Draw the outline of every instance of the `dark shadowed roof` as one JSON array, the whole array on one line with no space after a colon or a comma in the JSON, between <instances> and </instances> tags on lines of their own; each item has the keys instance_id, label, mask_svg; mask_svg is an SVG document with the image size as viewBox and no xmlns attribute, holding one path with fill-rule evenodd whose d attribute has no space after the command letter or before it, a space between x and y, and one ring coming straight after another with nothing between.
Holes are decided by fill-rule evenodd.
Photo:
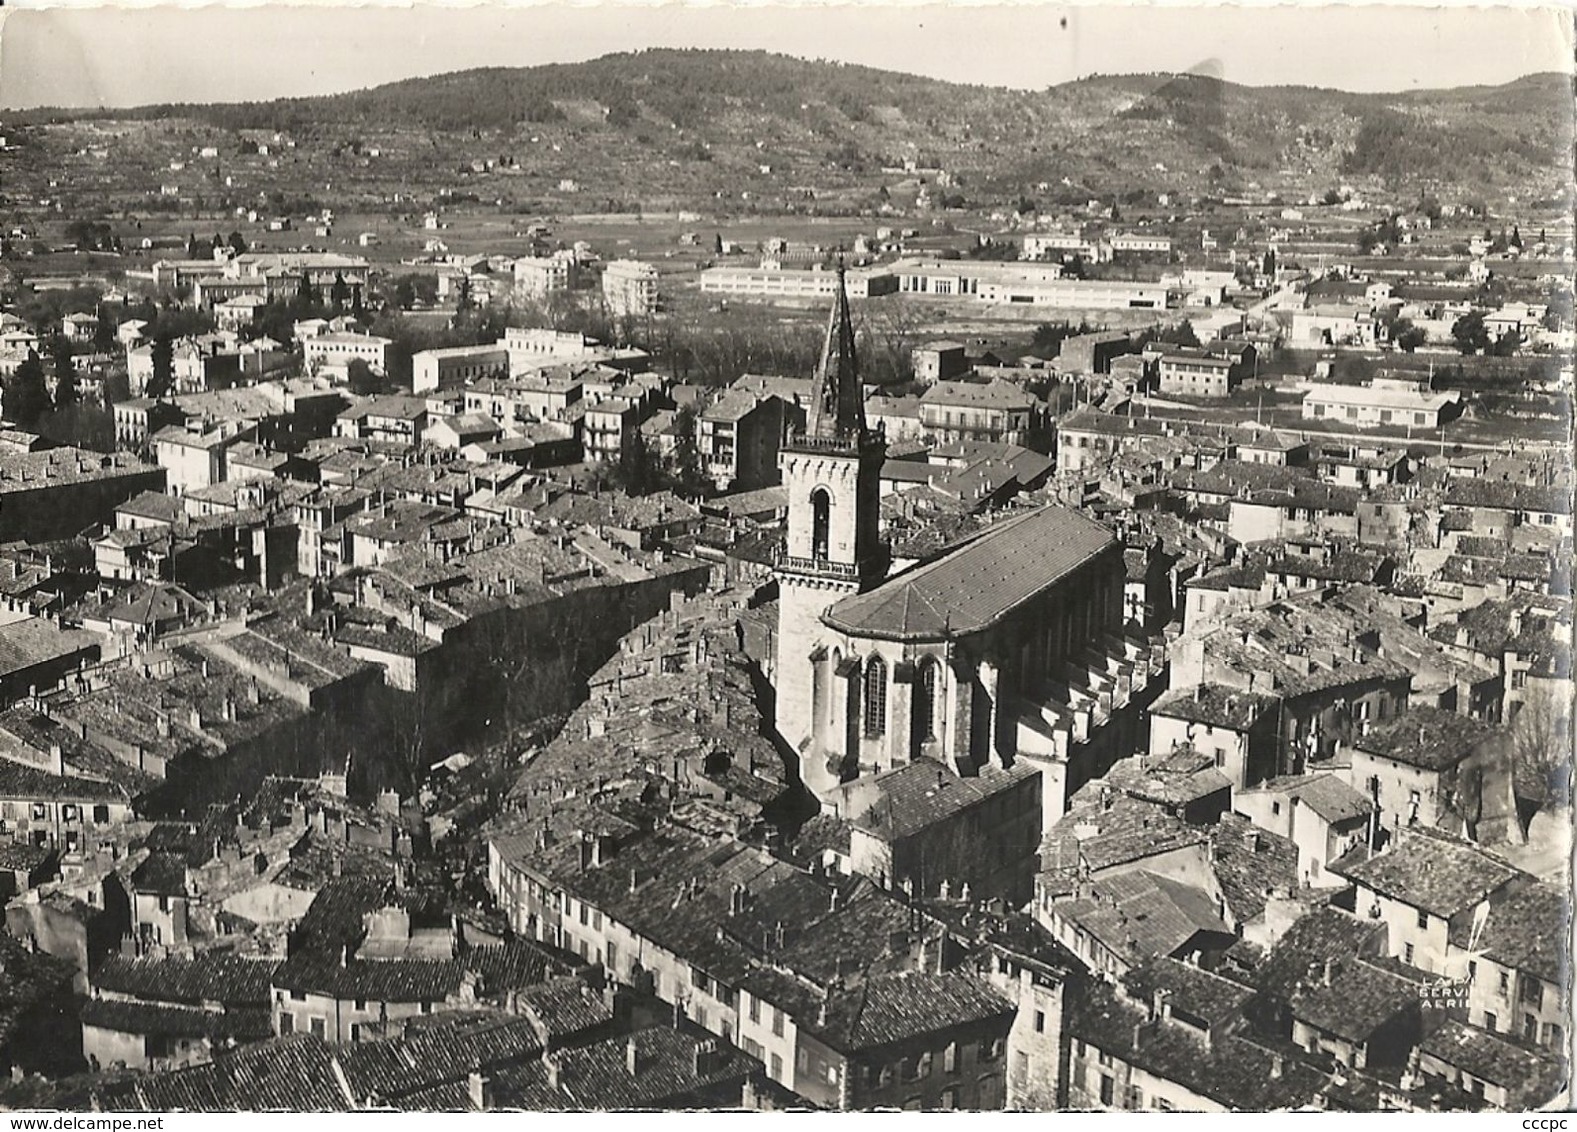
<instances>
[{"instance_id":1,"label":"dark shadowed roof","mask_svg":"<svg viewBox=\"0 0 1577 1132\"><path fill-rule=\"evenodd\" d=\"M823 617L829 626L851 635L901 640L931 640L986 630L1050 586L1116 544L1113 534L1099 523L1054 504L996 525L935 561L906 570L871 591L838 601Z\"/></svg>"}]
</instances>

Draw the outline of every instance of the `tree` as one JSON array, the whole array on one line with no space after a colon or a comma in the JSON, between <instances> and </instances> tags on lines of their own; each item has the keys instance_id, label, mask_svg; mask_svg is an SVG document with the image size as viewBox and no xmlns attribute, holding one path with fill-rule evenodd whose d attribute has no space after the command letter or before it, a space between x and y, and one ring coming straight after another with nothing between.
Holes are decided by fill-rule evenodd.
<instances>
[{"instance_id":1,"label":"tree","mask_svg":"<svg viewBox=\"0 0 1577 1132\"><path fill-rule=\"evenodd\" d=\"M1520 703L1513 704L1509 730L1517 809L1526 832L1526 822L1552 799L1565 797L1572 764L1571 705L1565 695L1556 691L1554 682L1547 680L1529 680L1527 694Z\"/></svg>"},{"instance_id":2,"label":"tree","mask_svg":"<svg viewBox=\"0 0 1577 1132\"><path fill-rule=\"evenodd\" d=\"M245 254L248 246L241 232L238 230L230 232L228 239L228 244L231 250L237 255Z\"/></svg>"},{"instance_id":3,"label":"tree","mask_svg":"<svg viewBox=\"0 0 1577 1132\"><path fill-rule=\"evenodd\" d=\"M50 407L50 399L46 387L44 367L36 352L30 350L26 359L19 365L10 382L5 385L0 401L6 419L25 430L35 429L41 417Z\"/></svg>"},{"instance_id":4,"label":"tree","mask_svg":"<svg viewBox=\"0 0 1577 1132\"><path fill-rule=\"evenodd\" d=\"M416 300L416 294L414 285L410 277L403 277L398 280L395 289L395 303L403 310L409 310L414 304Z\"/></svg>"},{"instance_id":5,"label":"tree","mask_svg":"<svg viewBox=\"0 0 1577 1132\"><path fill-rule=\"evenodd\" d=\"M1157 335L1155 339L1163 343L1185 347L1196 348L1200 347L1200 342L1190 320L1186 319L1175 326L1163 328Z\"/></svg>"},{"instance_id":6,"label":"tree","mask_svg":"<svg viewBox=\"0 0 1577 1132\"><path fill-rule=\"evenodd\" d=\"M188 259L198 259L201 253L201 247L194 233L189 233L188 239L186 243L186 254Z\"/></svg>"},{"instance_id":7,"label":"tree","mask_svg":"<svg viewBox=\"0 0 1577 1132\"><path fill-rule=\"evenodd\" d=\"M1523 247L1523 243L1519 227L1514 224L1509 241L1509 246L1518 249L1520 252Z\"/></svg>"},{"instance_id":8,"label":"tree","mask_svg":"<svg viewBox=\"0 0 1577 1132\"><path fill-rule=\"evenodd\" d=\"M714 248L714 254L721 256L723 253L723 240L720 233L715 233Z\"/></svg>"},{"instance_id":9,"label":"tree","mask_svg":"<svg viewBox=\"0 0 1577 1132\"><path fill-rule=\"evenodd\" d=\"M1513 357L1525 342L1521 333L1514 329L1508 330L1495 340L1492 349L1493 355L1499 357Z\"/></svg>"},{"instance_id":10,"label":"tree","mask_svg":"<svg viewBox=\"0 0 1577 1132\"><path fill-rule=\"evenodd\" d=\"M330 290L330 299L331 307L335 314L342 313L350 299L350 289L345 280L342 272L336 271L335 277Z\"/></svg>"},{"instance_id":11,"label":"tree","mask_svg":"<svg viewBox=\"0 0 1577 1132\"><path fill-rule=\"evenodd\" d=\"M693 500L706 496L712 488L712 483L706 475L696 437L697 430L695 409L685 405L676 412L674 425L676 440L668 471L669 489L682 497Z\"/></svg>"},{"instance_id":12,"label":"tree","mask_svg":"<svg viewBox=\"0 0 1577 1132\"><path fill-rule=\"evenodd\" d=\"M378 392L381 387L381 381L363 358L353 358L347 365L347 378L350 391L358 395L366 395Z\"/></svg>"},{"instance_id":13,"label":"tree","mask_svg":"<svg viewBox=\"0 0 1577 1132\"><path fill-rule=\"evenodd\" d=\"M1394 343L1405 352L1412 353L1427 341L1427 335L1425 331L1417 327L1410 319L1400 318L1392 325L1391 336Z\"/></svg>"},{"instance_id":14,"label":"tree","mask_svg":"<svg viewBox=\"0 0 1577 1132\"><path fill-rule=\"evenodd\" d=\"M363 302L363 287L359 282L352 286L351 315L359 321L364 319L366 314Z\"/></svg>"},{"instance_id":15,"label":"tree","mask_svg":"<svg viewBox=\"0 0 1577 1132\"><path fill-rule=\"evenodd\" d=\"M1451 335L1460 353L1467 355L1475 354L1489 348L1491 343L1489 334L1484 324L1484 314L1480 311L1473 311L1456 319L1451 329Z\"/></svg>"},{"instance_id":16,"label":"tree","mask_svg":"<svg viewBox=\"0 0 1577 1132\"><path fill-rule=\"evenodd\" d=\"M610 475L610 481L621 490L632 496L646 495L660 488L662 481L662 470L658 461L642 434L636 429L623 443L618 461Z\"/></svg>"},{"instance_id":17,"label":"tree","mask_svg":"<svg viewBox=\"0 0 1577 1132\"><path fill-rule=\"evenodd\" d=\"M1322 198L1322 203L1327 206L1333 206L1341 203L1342 198L1340 192L1335 188L1331 188L1326 191Z\"/></svg>"},{"instance_id":18,"label":"tree","mask_svg":"<svg viewBox=\"0 0 1577 1132\"><path fill-rule=\"evenodd\" d=\"M152 357L152 374L144 392L145 396L156 399L164 396L171 392L174 386L173 363L173 341L167 333L161 333L155 336L151 349Z\"/></svg>"},{"instance_id":19,"label":"tree","mask_svg":"<svg viewBox=\"0 0 1577 1132\"><path fill-rule=\"evenodd\" d=\"M459 281L456 305L457 312L464 312L472 309L471 288L469 275L462 275Z\"/></svg>"},{"instance_id":20,"label":"tree","mask_svg":"<svg viewBox=\"0 0 1577 1132\"><path fill-rule=\"evenodd\" d=\"M76 403L80 399L75 369L73 362L73 351L71 343L64 335L56 335L51 343L52 366L55 377L54 405L62 408Z\"/></svg>"}]
</instances>

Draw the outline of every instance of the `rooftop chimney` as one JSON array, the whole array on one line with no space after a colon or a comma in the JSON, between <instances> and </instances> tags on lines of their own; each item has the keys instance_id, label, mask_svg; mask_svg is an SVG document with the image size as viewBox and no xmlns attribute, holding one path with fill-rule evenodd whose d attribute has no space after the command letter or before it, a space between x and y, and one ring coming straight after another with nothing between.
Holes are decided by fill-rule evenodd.
<instances>
[{"instance_id":1,"label":"rooftop chimney","mask_svg":"<svg viewBox=\"0 0 1577 1132\"><path fill-rule=\"evenodd\" d=\"M625 1060L627 1072L632 1076L637 1076L640 1070L641 1060L636 1038L633 1034L627 1039L626 1048L626 1056Z\"/></svg>"},{"instance_id":2,"label":"rooftop chimney","mask_svg":"<svg viewBox=\"0 0 1577 1132\"><path fill-rule=\"evenodd\" d=\"M470 1101L474 1109L485 1112L488 1108L488 1081L482 1075L478 1069L473 1069L467 1076L467 1085Z\"/></svg>"}]
</instances>

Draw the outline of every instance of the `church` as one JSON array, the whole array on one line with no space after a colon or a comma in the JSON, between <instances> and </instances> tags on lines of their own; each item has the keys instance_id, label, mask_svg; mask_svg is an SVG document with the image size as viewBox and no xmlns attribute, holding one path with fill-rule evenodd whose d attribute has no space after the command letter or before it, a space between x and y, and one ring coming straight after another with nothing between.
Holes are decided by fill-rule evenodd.
<instances>
[{"instance_id":1,"label":"church","mask_svg":"<svg viewBox=\"0 0 1577 1132\"><path fill-rule=\"evenodd\" d=\"M1165 646L1123 625L1124 558L1113 532L1076 511L1052 505L1001 520L932 558L892 574L879 523L879 479L886 452L884 434L866 423L847 293L839 282L805 425L785 439L778 458L788 501L787 543L775 567L779 590L774 666L776 730L799 755L801 780L826 808L836 808L845 784L928 759L964 777L1023 763L1040 769L1043 826L1060 818L1073 791L1143 743L1142 709L1164 686Z\"/></svg>"}]
</instances>

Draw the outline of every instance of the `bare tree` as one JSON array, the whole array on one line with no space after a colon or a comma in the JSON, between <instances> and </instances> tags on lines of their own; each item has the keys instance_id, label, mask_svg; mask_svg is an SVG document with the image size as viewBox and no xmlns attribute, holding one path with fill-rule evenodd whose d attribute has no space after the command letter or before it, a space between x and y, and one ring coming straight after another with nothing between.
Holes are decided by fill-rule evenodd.
<instances>
[{"instance_id":1,"label":"bare tree","mask_svg":"<svg viewBox=\"0 0 1577 1132\"><path fill-rule=\"evenodd\" d=\"M1525 827L1532 816L1553 800L1560 800L1568 791L1572 759L1571 704L1568 693L1557 680L1529 681L1526 698L1515 707L1510 729L1515 788L1520 819Z\"/></svg>"}]
</instances>

